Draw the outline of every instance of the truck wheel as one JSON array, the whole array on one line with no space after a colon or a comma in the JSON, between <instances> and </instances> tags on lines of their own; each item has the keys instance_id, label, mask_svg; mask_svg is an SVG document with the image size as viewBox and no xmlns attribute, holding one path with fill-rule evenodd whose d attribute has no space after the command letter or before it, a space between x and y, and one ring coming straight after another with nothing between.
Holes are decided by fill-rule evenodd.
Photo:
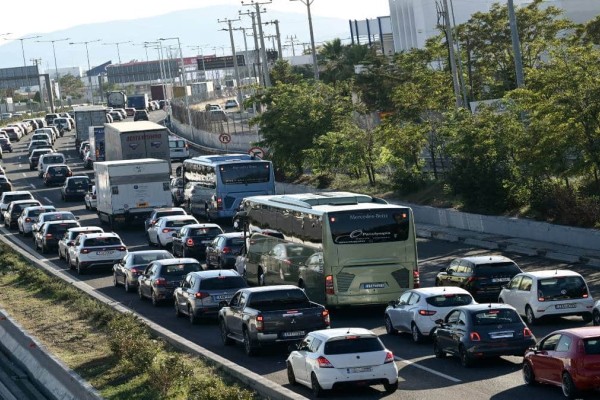
<instances>
[{"instance_id":1,"label":"truck wheel","mask_svg":"<svg viewBox=\"0 0 600 400\"><path fill-rule=\"evenodd\" d=\"M248 329L244 329L243 333L244 341L244 349L247 356L254 356L257 354L257 350L253 340L251 339L249 334Z\"/></svg>"}]
</instances>

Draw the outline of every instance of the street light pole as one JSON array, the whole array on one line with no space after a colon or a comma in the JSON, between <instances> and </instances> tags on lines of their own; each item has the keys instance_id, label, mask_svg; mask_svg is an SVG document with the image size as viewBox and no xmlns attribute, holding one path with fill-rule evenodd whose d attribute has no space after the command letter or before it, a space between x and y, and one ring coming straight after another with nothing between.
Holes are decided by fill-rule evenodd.
<instances>
[{"instance_id":1,"label":"street light pole","mask_svg":"<svg viewBox=\"0 0 600 400\"><path fill-rule=\"evenodd\" d=\"M58 86L59 90L59 94L58 98L60 106L61 108L62 106L62 96L60 92L60 75L58 71L57 64L57 59L55 49L55 42L59 42L63 41L70 40L70 38L65 38L61 39L54 40L40 41L35 41L38 43L48 43L48 42L52 43L53 54L54 58L55 70L55 79L56 83Z\"/></svg>"},{"instance_id":2,"label":"street light pole","mask_svg":"<svg viewBox=\"0 0 600 400\"><path fill-rule=\"evenodd\" d=\"M241 85L240 79L239 68L237 60L237 55L236 53L233 32L232 22L236 21L240 21L240 18L233 20L230 19L220 20L217 21L220 23L226 22L228 24L228 28L230 39L234 67L234 71L236 82L237 88L237 98L238 104L242 104L242 94L240 88L240 83Z\"/></svg>"},{"instance_id":3,"label":"street light pole","mask_svg":"<svg viewBox=\"0 0 600 400\"><path fill-rule=\"evenodd\" d=\"M508 4L509 22L511 31L511 35L513 51L516 75L517 87L522 87L524 84L524 76L522 63L522 59L520 47L520 42L517 27L517 23L515 13L513 0L508 0Z\"/></svg>"},{"instance_id":4,"label":"street light pole","mask_svg":"<svg viewBox=\"0 0 600 400\"><path fill-rule=\"evenodd\" d=\"M315 44L313 29L312 19L311 14L311 9L310 7L314 0L289 0L292 1L299 1L305 5L306 5L307 9L309 26L311 43L311 47L313 59L314 76L315 80L319 80L319 73L317 59Z\"/></svg>"},{"instance_id":5,"label":"street light pole","mask_svg":"<svg viewBox=\"0 0 600 400\"><path fill-rule=\"evenodd\" d=\"M90 73L91 69L91 67L89 55L88 44L101 41L101 39L97 39L92 41L74 42L71 42L68 44L73 45L85 44L87 59L88 65L88 71L87 71L89 86L90 86L91 100L93 105L94 103L94 96L92 80Z\"/></svg>"},{"instance_id":6,"label":"street light pole","mask_svg":"<svg viewBox=\"0 0 600 400\"><path fill-rule=\"evenodd\" d=\"M25 81L27 89L27 100L28 105L30 105L29 100L29 95L30 89L28 71L27 73L27 68L23 42L26 40L39 38L42 35L35 35L37 36L33 36L22 38L18 38L21 42L22 53L24 70L25 76ZM0 35L1 36L11 35L9 34L11 33L7 33ZM5 39L3 40L11 40L9 39L3 38Z\"/></svg>"},{"instance_id":7,"label":"street light pole","mask_svg":"<svg viewBox=\"0 0 600 400\"><path fill-rule=\"evenodd\" d=\"M187 90L187 81L184 61L181 44L179 37L173 37L171 38L159 38L159 41L172 40L177 40L179 50L180 54L181 69L182 71L184 91L185 105L187 112L188 124L192 130L192 126L191 113L189 106L189 102Z\"/></svg>"}]
</instances>

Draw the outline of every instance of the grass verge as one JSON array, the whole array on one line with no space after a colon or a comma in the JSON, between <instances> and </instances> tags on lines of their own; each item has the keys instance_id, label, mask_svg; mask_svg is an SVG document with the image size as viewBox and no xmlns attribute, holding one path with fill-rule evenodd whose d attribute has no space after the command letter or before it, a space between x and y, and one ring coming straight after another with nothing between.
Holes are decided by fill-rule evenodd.
<instances>
[{"instance_id":1,"label":"grass verge","mask_svg":"<svg viewBox=\"0 0 600 400\"><path fill-rule=\"evenodd\" d=\"M65 282L29 265L27 261L4 244L0 242L0 305L31 334L67 365L85 379L107 399L123 400L196 399L200 400L257 399L257 394L240 386L227 376L197 357L177 351L163 341L154 337L144 324L134 316L122 314L88 296Z\"/></svg>"}]
</instances>

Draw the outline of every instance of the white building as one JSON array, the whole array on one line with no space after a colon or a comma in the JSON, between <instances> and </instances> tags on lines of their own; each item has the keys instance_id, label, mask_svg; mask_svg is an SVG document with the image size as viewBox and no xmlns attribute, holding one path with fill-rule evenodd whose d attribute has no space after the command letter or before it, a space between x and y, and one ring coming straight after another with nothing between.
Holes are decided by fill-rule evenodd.
<instances>
[{"instance_id":1,"label":"white building","mask_svg":"<svg viewBox=\"0 0 600 400\"><path fill-rule=\"evenodd\" d=\"M413 48L422 48L428 38L438 35L439 31L437 27L438 21L438 8L435 3L442 4L442 0L389 0L392 34L393 32L394 47L396 52L407 50ZM564 17L578 23L585 23L600 14L600 1L596 0L544 0L545 5L558 7L564 9ZM493 3L503 3L507 0L448 0L449 6L453 8L455 21L457 25L468 21L474 12L487 12ZM515 7L517 7L531 3L531 0L514 0Z\"/></svg>"},{"instance_id":2,"label":"white building","mask_svg":"<svg viewBox=\"0 0 600 400\"><path fill-rule=\"evenodd\" d=\"M64 76L69 74L75 77L80 77L80 79L83 75L83 69L80 67L61 67L63 68L53 69L55 68L48 69L46 73L50 75L51 79L56 79L57 75L60 76Z\"/></svg>"}]
</instances>

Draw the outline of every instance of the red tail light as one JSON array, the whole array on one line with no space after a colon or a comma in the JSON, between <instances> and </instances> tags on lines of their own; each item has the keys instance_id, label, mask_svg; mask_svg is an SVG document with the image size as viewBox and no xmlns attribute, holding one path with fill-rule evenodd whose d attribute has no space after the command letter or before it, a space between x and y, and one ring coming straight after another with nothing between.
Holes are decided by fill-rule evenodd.
<instances>
[{"instance_id":1,"label":"red tail light","mask_svg":"<svg viewBox=\"0 0 600 400\"><path fill-rule=\"evenodd\" d=\"M221 210L223 209L223 205L222 198L218 197L217 197L216 201L217 205L217 210Z\"/></svg>"},{"instance_id":2,"label":"red tail light","mask_svg":"<svg viewBox=\"0 0 600 400\"><path fill-rule=\"evenodd\" d=\"M330 326L330 318L329 311L325 309L325 310L322 311L322 317L326 326Z\"/></svg>"},{"instance_id":3,"label":"red tail light","mask_svg":"<svg viewBox=\"0 0 600 400\"><path fill-rule=\"evenodd\" d=\"M332 364L326 358L322 356L321 356L316 360L318 364L319 369L320 368L334 368Z\"/></svg>"},{"instance_id":4,"label":"red tail light","mask_svg":"<svg viewBox=\"0 0 600 400\"><path fill-rule=\"evenodd\" d=\"M526 327L523 329L523 333L524 337L532 337L533 335L530 329Z\"/></svg>"},{"instance_id":5,"label":"red tail light","mask_svg":"<svg viewBox=\"0 0 600 400\"><path fill-rule=\"evenodd\" d=\"M222 253L225 254L227 254L231 253L231 248L227 247L225 247L222 249Z\"/></svg>"},{"instance_id":6,"label":"red tail light","mask_svg":"<svg viewBox=\"0 0 600 400\"><path fill-rule=\"evenodd\" d=\"M195 294L195 298L198 299L202 299L206 298L210 296L209 293L203 292L198 292Z\"/></svg>"},{"instance_id":7,"label":"red tail light","mask_svg":"<svg viewBox=\"0 0 600 400\"><path fill-rule=\"evenodd\" d=\"M164 278L159 278L155 280L155 286L165 286L167 283L166 279Z\"/></svg>"},{"instance_id":8,"label":"red tail light","mask_svg":"<svg viewBox=\"0 0 600 400\"><path fill-rule=\"evenodd\" d=\"M481 279L480 277L478 277L472 276L468 278L467 281L468 283Z\"/></svg>"},{"instance_id":9,"label":"red tail light","mask_svg":"<svg viewBox=\"0 0 600 400\"><path fill-rule=\"evenodd\" d=\"M391 351L387 351L384 363L385 364L394 362L394 357L392 352Z\"/></svg>"},{"instance_id":10,"label":"red tail light","mask_svg":"<svg viewBox=\"0 0 600 400\"><path fill-rule=\"evenodd\" d=\"M47 239L49 239L53 237L53 235L51 234L46 234L45 237Z\"/></svg>"},{"instance_id":11,"label":"red tail light","mask_svg":"<svg viewBox=\"0 0 600 400\"><path fill-rule=\"evenodd\" d=\"M326 294L330 294L331 295L335 294L334 284L332 275L327 275L325 278L325 282Z\"/></svg>"},{"instance_id":12,"label":"red tail light","mask_svg":"<svg viewBox=\"0 0 600 400\"><path fill-rule=\"evenodd\" d=\"M83 254L87 254L91 251L88 249L84 248L79 251Z\"/></svg>"},{"instance_id":13,"label":"red tail light","mask_svg":"<svg viewBox=\"0 0 600 400\"><path fill-rule=\"evenodd\" d=\"M32 222L31 221L31 218L27 217L26 219L25 217L25 222L28 223Z\"/></svg>"},{"instance_id":14,"label":"red tail light","mask_svg":"<svg viewBox=\"0 0 600 400\"><path fill-rule=\"evenodd\" d=\"M538 301L543 302L545 301L545 299L540 291L538 291Z\"/></svg>"},{"instance_id":15,"label":"red tail light","mask_svg":"<svg viewBox=\"0 0 600 400\"><path fill-rule=\"evenodd\" d=\"M168 228L163 228L162 233L168 233L172 231L172 229Z\"/></svg>"},{"instance_id":16,"label":"red tail light","mask_svg":"<svg viewBox=\"0 0 600 400\"><path fill-rule=\"evenodd\" d=\"M481 341L481 339L480 335L476 332L472 332L471 331L470 336L471 341Z\"/></svg>"},{"instance_id":17,"label":"red tail light","mask_svg":"<svg viewBox=\"0 0 600 400\"><path fill-rule=\"evenodd\" d=\"M141 269L133 268L131 270L132 274L137 275L142 274L143 271Z\"/></svg>"},{"instance_id":18,"label":"red tail light","mask_svg":"<svg viewBox=\"0 0 600 400\"><path fill-rule=\"evenodd\" d=\"M436 311L430 310L420 310L418 311L419 315L424 316L431 316L436 314Z\"/></svg>"},{"instance_id":19,"label":"red tail light","mask_svg":"<svg viewBox=\"0 0 600 400\"><path fill-rule=\"evenodd\" d=\"M420 274L418 269L417 269L413 271L413 288L416 288L414 289L420 288Z\"/></svg>"},{"instance_id":20,"label":"red tail light","mask_svg":"<svg viewBox=\"0 0 600 400\"><path fill-rule=\"evenodd\" d=\"M72 176L72 172L70 170L67 174L68 177L71 177Z\"/></svg>"},{"instance_id":21,"label":"red tail light","mask_svg":"<svg viewBox=\"0 0 600 400\"><path fill-rule=\"evenodd\" d=\"M194 242L193 239L189 238L188 240L187 238L186 244L187 246L192 247L194 246Z\"/></svg>"},{"instance_id":22,"label":"red tail light","mask_svg":"<svg viewBox=\"0 0 600 400\"><path fill-rule=\"evenodd\" d=\"M292 261L288 259L285 259L281 261L283 262L283 263L287 265L292 265Z\"/></svg>"},{"instance_id":23,"label":"red tail light","mask_svg":"<svg viewBox=\"0 0 600 400\"><path fill-rule=\"evenodd\" d=\"M259 331L263 331L264 327L264 318L262 315L258 315L256 318L256 330Z\"/></svg>"},{"instance_id":24,"label":"red tail light","mask_svg":"<svg viewBox=\"0 0 600 400\"><path fill-rule=\"evenodd\" d=\"M126 247L125 246L121 246L116 249L119 251L126 251Z\"/></svg>"}]
</instances>

